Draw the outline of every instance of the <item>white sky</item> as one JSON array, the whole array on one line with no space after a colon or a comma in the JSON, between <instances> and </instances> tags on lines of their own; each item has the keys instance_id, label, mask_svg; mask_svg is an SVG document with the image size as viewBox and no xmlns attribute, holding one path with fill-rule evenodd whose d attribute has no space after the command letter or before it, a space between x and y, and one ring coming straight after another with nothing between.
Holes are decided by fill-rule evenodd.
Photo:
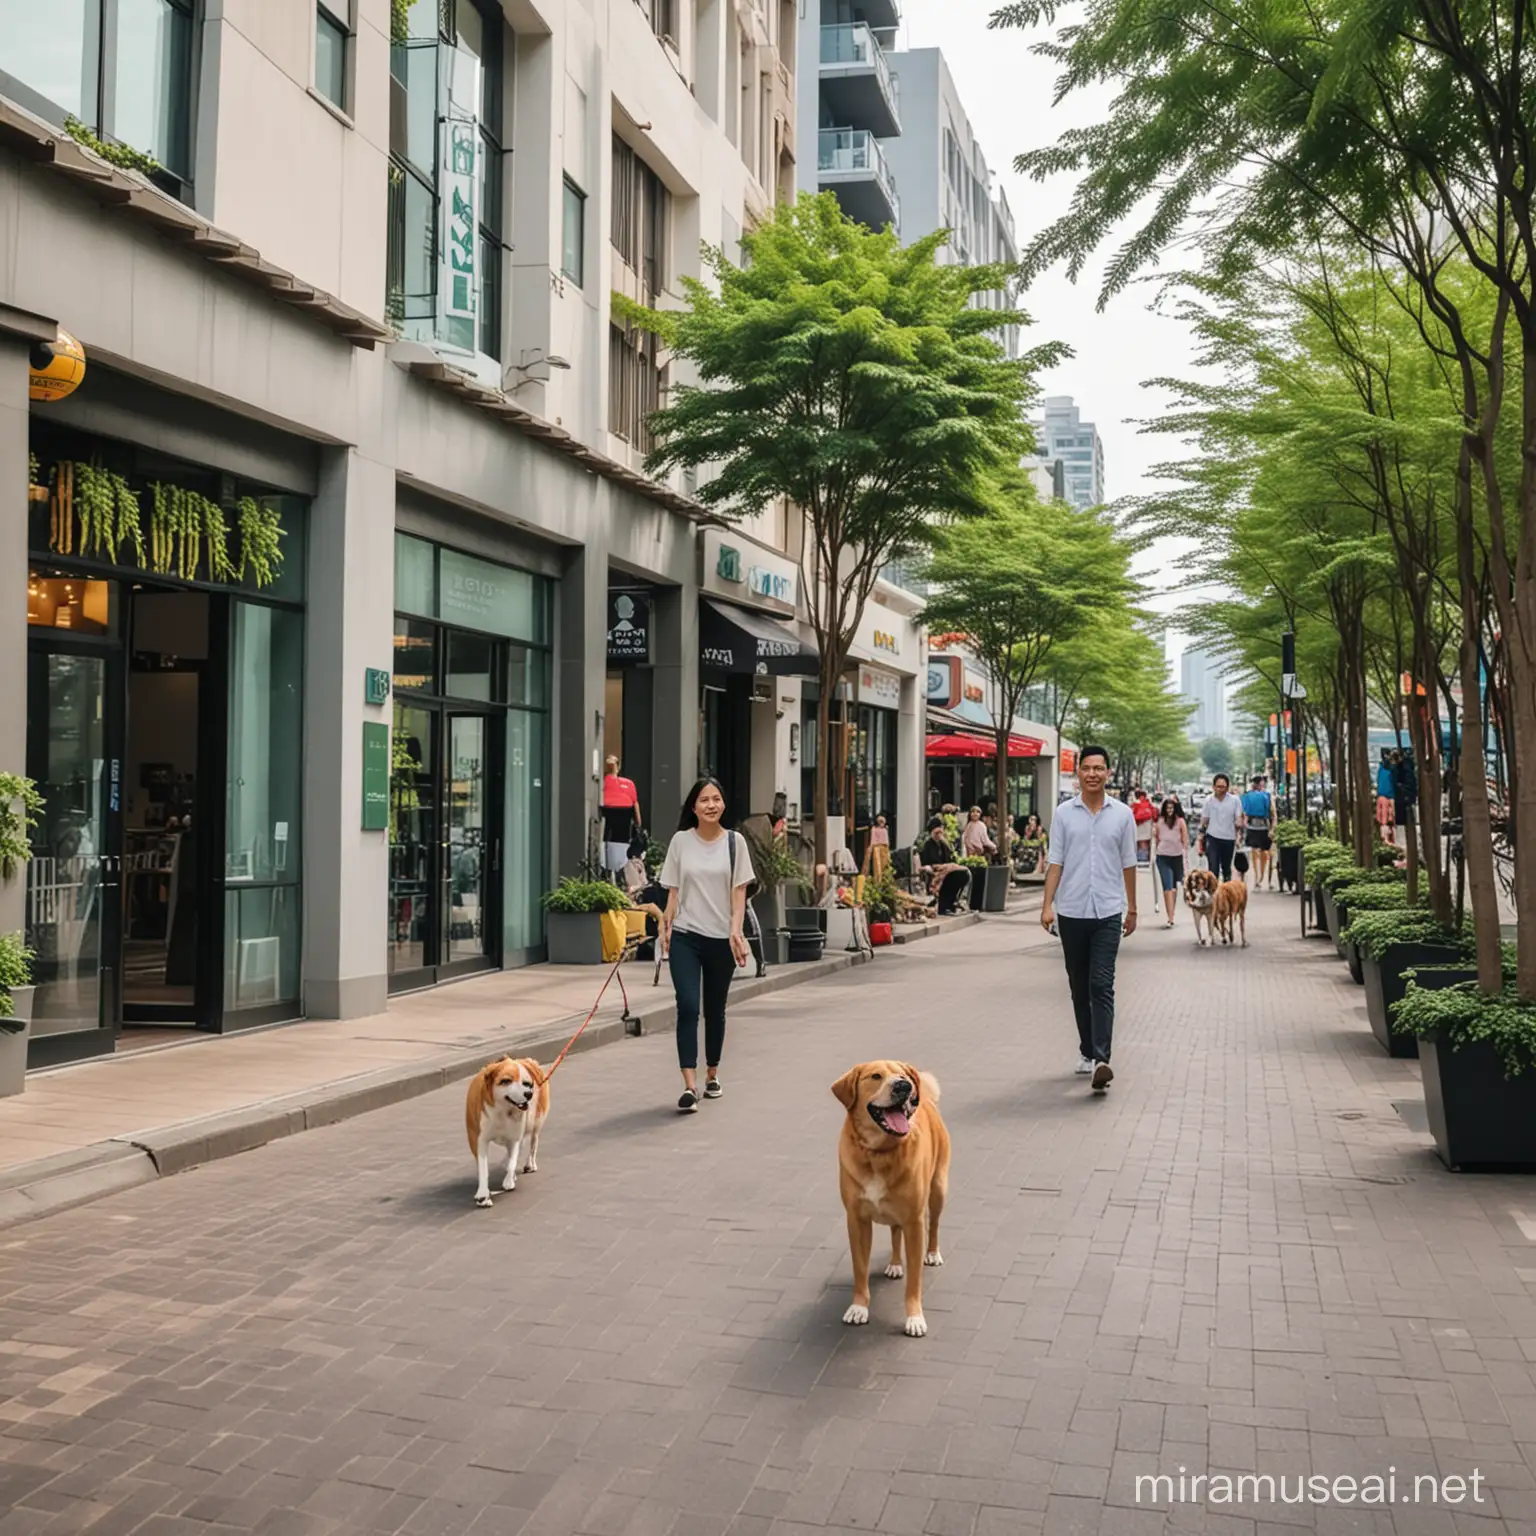
<instances>
[{"instance_id":1,"label":"white sky","mask_svg":"<svg viewBox=\"0 0 1536 1536\"><path fill-rule=\"evenodd\" d=\"M1104 442L1107 496L1111 499L1152 489L1151 464L1172 457L1173 440L1140 434L1132 421L1156 416L1166 397L1142 386L1152 376L1192 373L1190 336L1183 324L1147 310L1150 289L1126 291L1098 313L1099 267L1094 265L1073 285L1060 267L1042 276L1022 300L1034 323L1027 337L1066 340L1076 355L1042 378L1044 393L1073 395L1086 418L1095 422ZM1063 128L1092 123L1106 112L1111 94L1075 96L1053 110L1054 66L1028 51L1037 34L987 29L995 0L902 0L901 48L941 48L988 163L1011 208L1020 245L1069 206L1075 178L1065 175L1039 185L1012 170L1015 154L1054 142ZM1183 547L1180 543L1155 546L1137 572L1154 594L1148 605L1166 613L1189 599L1166 591L1165 574ZM1185 637L1170 632L1167 653L1176 664Z\"/></svg>"}]
</instances>

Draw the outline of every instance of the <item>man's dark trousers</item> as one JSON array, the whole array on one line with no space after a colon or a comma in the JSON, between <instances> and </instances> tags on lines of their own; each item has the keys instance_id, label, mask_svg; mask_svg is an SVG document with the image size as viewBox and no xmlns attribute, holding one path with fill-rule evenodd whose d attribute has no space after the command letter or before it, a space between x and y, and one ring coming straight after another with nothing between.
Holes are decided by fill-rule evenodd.
<instances>
[{"instance_id":1,"label":"man's dark trousers","mask_svg":"<svg viewBox=\"0 0 1536 1536\"><path fill-rule=\"evenodd\" d=\"M1217 874L1219 880L1224 881L1230 880L1233 875L1233 860L1236 847L1236 840L1213 837L1207 834L1205 838L1205 846L1208 870Z\"/></svg>"},{"instance_id":2,"label":"man's dark trousers","mask_svg":"<svg viewBox=\"0 0 1536 1536\"><path fill-rule=\"evenodd\" d=\"M1099 919L1058 916L1057 922L1079 1035L1082 1056L1094 1062L1110 1062L1114 1015L1115 968L1123 921L1121 914Z\"/></svg>"}]
</instances>

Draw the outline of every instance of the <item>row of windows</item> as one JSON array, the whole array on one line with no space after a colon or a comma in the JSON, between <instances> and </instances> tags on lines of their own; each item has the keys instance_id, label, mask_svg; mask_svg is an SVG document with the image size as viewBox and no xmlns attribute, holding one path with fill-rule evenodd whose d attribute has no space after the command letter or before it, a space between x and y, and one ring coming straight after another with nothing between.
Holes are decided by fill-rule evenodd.
<instances>
[{"instance_id":1,"label":"row of windows","mask_svg":"<svg viewBox=\"0 0 1536 1536\"><path fill-rule=\"evenodd\" d=\"M649 453L655 444L650 427L650 417L660 408L667 383L667 369L657 364L656 339L648 333L613 325L610 329L609 366L609 429L641 453Z\"/></svg>"}]
</instances>

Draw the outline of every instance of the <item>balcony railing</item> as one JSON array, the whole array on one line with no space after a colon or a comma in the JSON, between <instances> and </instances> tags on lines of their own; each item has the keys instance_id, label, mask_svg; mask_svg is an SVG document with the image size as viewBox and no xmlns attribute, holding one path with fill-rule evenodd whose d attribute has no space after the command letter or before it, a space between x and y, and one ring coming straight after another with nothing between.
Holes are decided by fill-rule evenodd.
<instances>
[{"instance_id":1,"label":"balcony railing","mask_svg":"<svg viewBox=\"0 0 1536 1536\"><path fill-rule=\"evenodd\" d=\"M825 64L863 64L872 67L880 84L894 111L899 113L899 81L891 74L885 54L868 25L857 23L821 26L820 63Z\"/></svg>"},{"instance_id":2,"label":"balcony railing","mask_svg":"<svg viewBox=\"0 0 1536 1536\"><path fill-rule=\"evenodd\" d=\"M834 128L820 130L818 140L818 170L822 173L869 172L880 185L890 205L893 215L892 222L899 226L899 198L895 179L890 171L878 141L872 133L863 129Z\"/></svg>"}]
</instances>

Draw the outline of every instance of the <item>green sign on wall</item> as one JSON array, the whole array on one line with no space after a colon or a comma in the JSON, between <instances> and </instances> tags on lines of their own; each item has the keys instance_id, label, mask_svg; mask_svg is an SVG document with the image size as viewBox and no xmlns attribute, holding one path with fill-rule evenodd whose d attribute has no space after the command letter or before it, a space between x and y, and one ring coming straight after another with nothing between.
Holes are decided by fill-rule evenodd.
<instances>
[{"instance_id":1,"label":"green sign on wall","mask_svg":"<svg viewBox=\"0 0 1536 1536\"><path fill-rule=\"evenodd\" d=\"M384 669L365 668L365 701L370 705L381 705L387 702L390 690L391 674Z\"/></svg>"},{"instance_id":2,"label":"green sign on wall","mask_svg":"<svg viewBox=\"0 0 1536 1536\"><path fill-rule=\"evenodd\" d=\"M390 758L389 728L385 723L368 721L363 723L362 762L363 775L362 792L362 830L388 830Z\"/></svg>"}]
</instances>

